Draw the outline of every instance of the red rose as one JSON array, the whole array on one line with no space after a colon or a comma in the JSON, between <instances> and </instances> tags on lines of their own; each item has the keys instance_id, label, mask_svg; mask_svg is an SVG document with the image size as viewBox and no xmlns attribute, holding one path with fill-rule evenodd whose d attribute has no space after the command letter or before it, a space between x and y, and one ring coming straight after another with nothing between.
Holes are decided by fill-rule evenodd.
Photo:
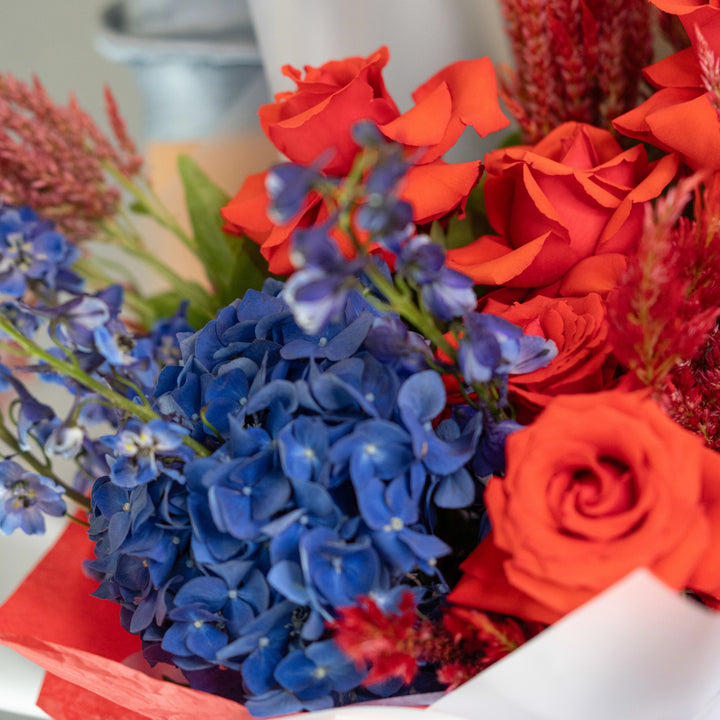
<instances>
[{"instance_id":1,"label":"red rose","mask_svg":"<svg viewBox=\"0 0 720 720\"><path fill-rule=\"evenodd\" d=\"M382 47L367 58L353 57L327 63L318 68L306 66L304 78L298 69L286 64L281 71L296 83L297 89L276 94L274 103L263 105L258 112L262 129L277 148L293 162L309 166L325 151L332 147L334 154L324 168L329 175L345 175L351 167L358 148L351 136L351 129L359 120L367 119L379 124L387 123L400 115L398 108L386 89L381 72L389 59L388 48Z\"/></svg>"},{"instance_id":2,"label":"red rose","mask_svg":"<svg viewBox=\"0 0 720 720\"><path fill-rule=\"evenodd\" d=\"M322 157L328 158L323 170L329 175L342 176L348 172L359 148L352 138L351 130L359 120L372 119L386 137L405 146L414 163L406 177L402 197L412 204L415 223L425 223L442 216L463 204L477 181L481 168L479 160L449 165L440 158L456 141L468 124L483 136L509 124L499 108L494 68L488 58L456 62L433 76L413 93L415 106L402 115L384 87L381 71L388 59L388 51L384 46L367 58L354 57L327 63L319 68L305 67L305 77L297 70L288 66L283 71L297 83L296 91L277 94L275 102L260 108L261 126L275 146L292 161L308 165ZM270 226L259 214L267 204L267 195L258 183L246 184L222 211L228 232L244 232L262 245L263 253L270 261L270 271L282 274L291 272L287 246L292 227L274 232L271 246L267 229L260 233L255 230L258 225Z\"/></svg>"},{"instance_id":3,"label":"red rose","mask_svg":"<svg viewBox=\"0 0 720 720\"><path fill-rule=\"evenodd\" d=\"M477 284L542 290L542 294L569 296L594 292L605 293L615 285L625 268L625 256L635 250L642 228L645 203L659 195L675 174L678 159L670 155L650 165L645 150L639 145L623 152L610 133L586 124L569 122L555 129L534 147L518 146L494 151L485 156L486 173L485 196L489 222L500 236L483 236L468 246L448 252L448 265L474 278Z\"/></svg>"},{"instance_id":4,"label":"red rose","mask_svg":"<svg viewBox=\"0 0 720 720\"><path fill-rule=\"evenodd\" d=\"M559 353L547 366L525 374L509 376L509 389L513 404L529 409L533 415L556 395L597 392L606 387L617 365L617 361L611 356L611 347L608 341L607 313L605 303L598 294L592 293L584 297L572 298L552 298L537 296L525 302L508 306L492 300L485 305L484 311L497 315L523 328L526 334L541 336L554 341Z\"/></svg>"},{"instance_id":5,"label":"red rose","mask_svg":"<svg viewBox=\"0 0 720 720\"><path fill-rule=\"evenodd\" d=\"M715 59L720 55L720 9L716 2L699 4L687 2L662 3L662 5L691 6L694 12L687 10L680 17L693 46L674 54L644 69L647 80L658 90L639 106L615 119L612 124L623 134L680 154L684 162L694 169L708 168L715 170L720 169L720 131L717 112L703 82L698 56L704 54L696 32L697 27L707 43Z\"/></svg>"},{"instance_id":6,"label":"red rose","mask_svg":"<svg viewBox=\"0 0 720 720\"><path fill-rule=\"evenodd\" d=\"M465 574L449 598L454 602L544 622L553 622L638 567L647 567L674 589L691 588L717 597L720 584L720 456L703 445L701 438L677 426L649 398L617 391L555 398L533 424L509 437L507 447L507 473L505 479L491 478L484 495L493 530L462 566Z\"/></svg>"}]
</instances>

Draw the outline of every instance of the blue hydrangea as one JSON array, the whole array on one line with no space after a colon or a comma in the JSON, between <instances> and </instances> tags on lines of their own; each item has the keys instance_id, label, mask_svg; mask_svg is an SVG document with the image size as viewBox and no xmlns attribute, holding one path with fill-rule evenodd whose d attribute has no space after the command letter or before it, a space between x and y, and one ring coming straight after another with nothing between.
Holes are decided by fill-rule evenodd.
<instances>
[{"instance_id":1,"label":"blue hydrangea","mask_svg":"<svg viewBox=\"0 0 720 720\"><path fill-rule=\"evenodd\" d=\"M363 672L341 657L324 626L341 608L368 594L390 608L415 576L439 598L447 589L439 568L452 549L435 531L437 513L481 504L482 482L474 467L501 464L495 420L490 414L469 406L442 420L447 402L442 376L428 367L426 347L393 316L379 316L359 293L350 293L334 322L315 335L298 325L280 293L282 286L271 281L263 292L249 291L195 334L180 336L181 363L161 370L152 402L164 419L150 426L130 425L105 441L110 451L111 473L94 484L91 535L96 543L96 558L88 567L102 582L96 594L120 603L124 625L183 670L196 687L214 687L213 667L238 673L234 693L258 715L325 707L358 695ZM211 452L207 457L189 457L179 440L187 432ZM408 344L411 352L393 351ZM487 447L490 456L477 457Z\"/></svg>"}]
</instances>

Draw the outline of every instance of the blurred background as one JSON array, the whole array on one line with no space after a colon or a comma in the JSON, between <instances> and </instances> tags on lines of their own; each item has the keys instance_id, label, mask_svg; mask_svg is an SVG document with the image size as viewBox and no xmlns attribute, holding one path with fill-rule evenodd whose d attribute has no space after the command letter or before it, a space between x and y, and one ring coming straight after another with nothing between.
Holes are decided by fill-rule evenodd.
<instances>
[{"instance_id":1,"label":"blurred background","mask_svg":"<svg viewBox=\"0 0 720 720\"><path fill-rule=\"evenodd\" d=\"M442 67L454 60L488 55L501 63L509 58L496 0L248 0L128 0L113 5L106 0L24 0L20 2L6 2L0 32L0 71L29 82L35 74L55 101L65 104L71 93L105 130L103 86L110 85L131 133L145 153L156 188L168 204L182 214L181 190L174 170L178 152L189 153L231 195L246 174L264 170L277 156L258 129L256 107L293 84L279 73L282 64L313 65L355 54L367 55L385 43L392 56L385 72L386 85L402 110L411 106L410 91ZM46 716L33 705L43 676L39 669L7 649L0 647L0 720ZM63 522L55 522L44 537L13 536L0 539L0 602L6 598L63 529ZM494 140L483 143L468 134L457 154L463 158L480 157ZM166 243L167 257L191 276L193 267L167 237L157 237L157 243Z\"/></svg>"}]
</instances>

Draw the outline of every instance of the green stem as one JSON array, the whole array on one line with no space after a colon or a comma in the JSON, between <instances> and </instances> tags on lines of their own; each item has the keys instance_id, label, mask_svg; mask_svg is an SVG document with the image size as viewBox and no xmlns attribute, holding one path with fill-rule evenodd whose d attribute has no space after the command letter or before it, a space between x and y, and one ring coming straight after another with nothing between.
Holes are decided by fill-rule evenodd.
<instances>
[{"instance_id":1,"label":"green stem","mask_svg":"<svg viewBox=\"0 0 720 720\"><path fill-rule=\"evenodd\" d=\"M116 407L123 410L145 422L161 418L152 409L144 405L139 405L128 398L116 392L83 371L78 367L69 362L56 357L26 337L11 324L4 316L0 315L0 329L15 341L25 355L38 357L64 376L72 379L111 403ZM209 451L199 443L191 438L186 436L184 440L185 444L192 448L198 456L209 456Z\"/></svg>"},{"instance_id":2,"label":"green stem","mask_svg":"<svg viewBox=\"0 0 720 720\"><path fill-rule=\"evenodd\" d=\"M201 313L207 322L215 317L213 300L210 294L197 283L183 279L172 270L160 259L144 250L129 248L123 248L127 253L141 260L159 275L169 281L174 290L182 297L190 301L195 311Z\"/></svg>"},{"instance_id":3,"label":"green stem","mask_svg":"<svg viewBox=\"0 0 720 720\"><path fill-rule=\"evenodd\" d=\"M147 182L145 189L127 177L111 164L106 164L105 168L115 181L127 191L157 223L174 234L193 254L198 255L197 241L186 233L170 211Z\"/></svg>"},{"instance_id":4,"label":"green stem","mask_svg":"<svg viewBox=\"0 0 720 720\"><path fill-rule=\"evenodd\" d=\"M456 358L456 350L447 340L439 329L435 326L434 322L421 312L408 296L398 291L391 281L388 281L378 269L369 265L365 268L365 272L374 285L396 311L450 358L454 362Z\"/></svg>"},{"instance_id":5,"label":"green stem","mask_svg":"<svg viewBox=\"0 0 720 720\"><path fill-rule=\"evenodd\" d=\"M77 524L81 525L82 527L89 528L90 526L91 525L87 522L78 518L73 515L69 513L65 513L65 515L68 519Z\"/></svg>"}]
</instances>

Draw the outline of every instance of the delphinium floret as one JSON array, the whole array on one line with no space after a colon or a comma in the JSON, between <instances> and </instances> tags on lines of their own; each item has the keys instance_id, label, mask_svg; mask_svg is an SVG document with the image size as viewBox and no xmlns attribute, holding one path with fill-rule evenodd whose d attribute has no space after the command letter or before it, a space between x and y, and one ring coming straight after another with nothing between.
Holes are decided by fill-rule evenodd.
<instances>
[{"instance_id":1,"label":"delphinium floret","mask_svg":"<svg viewBox=\"0 0 720 720\"><path fill-rule=\"evenodd\" d=\"M27 534L42 534L45 530L45 515L60 517L65 514L65 501L63 497L63 488L44 476L29 472L13 460L2 460L0 464L0 531L7 536L19 527Z\"/></svg>"}]
</instances>

